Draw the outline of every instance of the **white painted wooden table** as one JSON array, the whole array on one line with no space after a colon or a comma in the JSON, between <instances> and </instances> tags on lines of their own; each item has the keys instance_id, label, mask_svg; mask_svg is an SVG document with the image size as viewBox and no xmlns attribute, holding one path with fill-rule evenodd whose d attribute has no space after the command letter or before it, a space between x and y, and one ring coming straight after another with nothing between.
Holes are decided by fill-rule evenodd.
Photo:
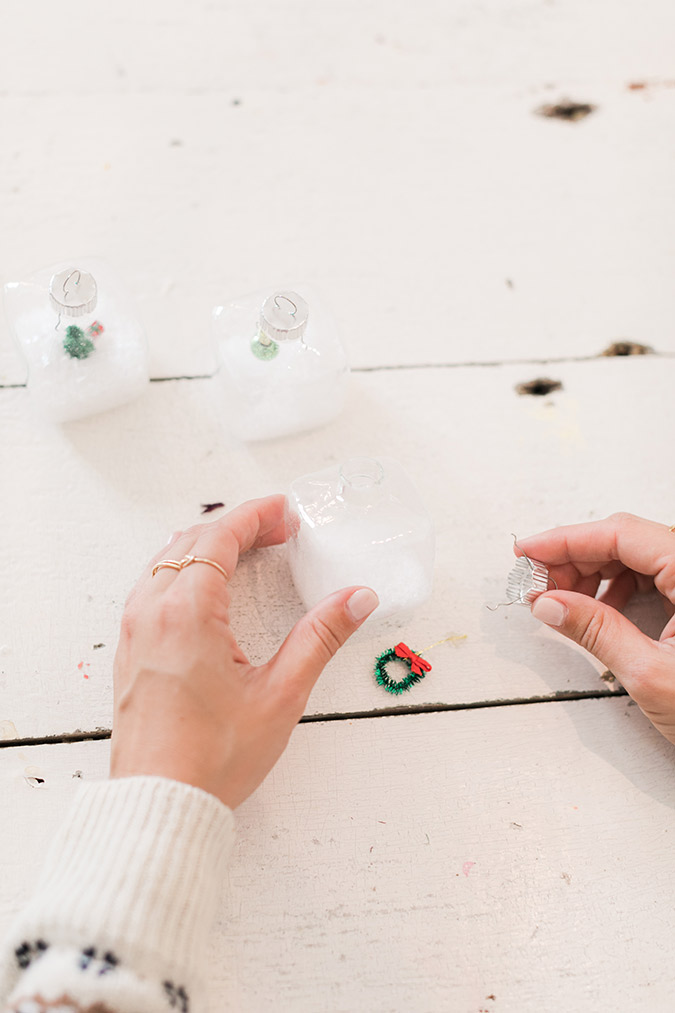
<instances>
[{"instance_id":1,"label":"white painted wooden table","mask_svg":"<svg viewBox=\"0 0 675 1013\"><path fill-rule=\"evenodd\" d=\"M75 0L29 4L5 4L0 71L2 282L78 252L102 253L127 276L148 331L154 380L142 400L111 413L55 429L36 418L4 322L0 328L0 472L2 479L0 658L0 773L5 816L0 843L1 929L26 897L42 854L78 779L105 776L111 718L111 665L122 602L141 565L174 530L197 520L201 502L240 500L285 488L292 477L355 453L396 455L424 489L440 535L434 598L413 616L366 627L328 668L284 759L239 815L239 836L213 945L213 1008L243 1010L417 1011L670 1010L674 1004L672 850L675 753L593 661L515 608L492 613L511 562L510 535L626 509L662 520L673 520L673 482L668 451L675 384L675 131L674 7L660 0L461 3L342 2L119 3L107 10ZM271 444L237 445L222 428L209 332L210 307L231 295L304 279L318 285L339 314L355 372L347 413L322 431ZM267 657L301 612L281 549L246 558L235 579L235 627L253 658ZM453 632L468 639L434 650L432 674L404 698L387 697L372 681L373 658L401 638L419 648ZM566 98L598 106L577 123L544 118L534 110ZM617 359L598 356L610 343L625 339L654 347L655 355ZM562 382L562 389L545 397L519 396L514 387L540 375ZM657 618L649 601L634 606L640 624L656 632ZM27 767L42 772L39 790L25 782Z\"/></svg>"}]
</instances>

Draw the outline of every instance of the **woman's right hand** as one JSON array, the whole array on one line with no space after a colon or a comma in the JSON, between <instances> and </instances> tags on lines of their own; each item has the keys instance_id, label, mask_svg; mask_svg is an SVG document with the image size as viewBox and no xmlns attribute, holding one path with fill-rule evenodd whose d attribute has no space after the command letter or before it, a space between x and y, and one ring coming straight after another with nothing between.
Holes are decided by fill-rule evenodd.
<instances>
[{"instance_id":1,"label":"woman's right hand","mask_svg":"<svg viewBox=\"0 0 675 1013\"><path fill-rule=\"evenodd\" d=\"M675 533L665 525L619 512L601 521L562 527L520 540L515 552L544 562L559 589L538 596L532 607L532 614L587 650L612 672L654 725L666 738L675 744ZM666 617L665 626L657 642L644 634L620 612L635 593L649 591L655 588L661 595ZM610 582L599 600L595 596L603 580Z\"/></svg>"}]
</instances>

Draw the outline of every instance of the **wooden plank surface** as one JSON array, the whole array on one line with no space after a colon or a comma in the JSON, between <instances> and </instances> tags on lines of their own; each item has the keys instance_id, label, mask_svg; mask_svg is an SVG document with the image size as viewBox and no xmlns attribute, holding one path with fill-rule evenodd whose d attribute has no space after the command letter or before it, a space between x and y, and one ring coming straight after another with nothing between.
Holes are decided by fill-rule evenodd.
<instances>
[{"instance_id":1,"label":"wooden plank surface","mask_svg":"<svg viewBox=\"0 0 675 1013\"><path fill-rule=\"evenodd\" d=\"M525 1013L611 1010L615 1013L672 1009L675 997L670 941L675 931L675 891L670 874L675 793L674 752L626 698L301 725L289 749L263 787L237 812L238 840L213 941L210 963L213 1009L308 1011L429 1011ZM1 930L28 894L41 858L66 804L78 789L77 769L88 779L106 775L108 742L0 749L0 777L7 820L3 821ZM34 789L25 782L26 771L44 777L44 787Z\"/></svg>"},{"instance_id":2,"label":"wooden plank surface","mask_svg":"<svg viewBox=\"0 0 675 1013\"><path fill-rule=\"evenodd\" d=\"M619 508L672 522L672 481L662 451L664 424L671 413L675 360L641 357L566 364L552 370L563 389L545 398L517 395L514 385L533 378L532 367L377 371L354 376L351 401L344 416L326 429L276 443L245 445L233 442L219 426L217 381L151 383L144 398L115 412L56 429L40 425L31 413L25 389L1 392L2 474L11 477L4 490L4 520L0 541L3 569L1 719L12 722L21 738L111 727L111 662L122 604L141 567L173 531L200 520L200 503L222 501L230 507L249 497L285 490L293 477L358 454L398 457L417 482L437 524L438 548L433 599L411 616L366 626L331 665L313 693L307 712L314 715L370 711L395 705L454 704L605 690L601 666L535 622L520 606L489 612L486 606L503 601L505 577L512 564L511 531L522 535L560 523L597 519ZM262 551L246 559L234 581L233 625L253 660L268 658L303 611L290 580L283 549ZM428 655L434 671L404 698L392 698L373 682L374 657L403 638L418 651L452 633L468 635L465 643L441 646ZM641 613L649 631L659 632L660 612L647 602Z\"/></svg>"},{"instance_id":3,"label":"wooden plank surface","mask_svg":"<svg viewBox=\"0 0 675 1013\"><path fill-rule=\"evenodd\" d=\"M18 0L6 0L7 21L0 73L1 92L41 97L45 94L190 93L258 88L294 92L333 83L367 91L387 85L401 89L425 90L469 83L528 86L535 80L554 82L566 76L576 81L643 80L646 73L668 80L672 75L672 50L667 36L675 30L675 12L659 0L626 0L618 10L611 0L598 0L590 6L582 0L565 0L554 5L530 3L526 0L487 0L478 9L458 1L421 0L413 10L405 0L392 0L388 4L325 0L261 0L255 7L236 1L149 0L140 7L131 0L120 0L114 8L97 9L78 0L63 0L59 14L52 4L38 2L31 10ZM63 62L59 53L80 43L76 60ZM28 74L22 47L27 47L35 60Z\"/></svg>"},{"instance_id":4,"label":"wooden plank surface","mask_svg":"<svg viewBox=\"0 0 675 1013\"><path fill-rule=\"evenodd\" d=\"M71 0L63 6L10 4L0 64L0 122L5 140L0 180L0 214L8 237L0 262L0 282L56 261L92 252L107 256L128 279L149 336L153 376L209 373L215 367L208 326L212 306L241 293L305 280L319 286L339 318L355 366L558 358L594 354L621 337L673 352L675 201L671 184L675 163L672 8L661 1L588 4L573 0L558 3L396 4L200 4L148 2L141 18L135 6L117 5L108 12ZM542 118L535 110L565 97L598 106L592 116L574 123ZM0 383L23 383L24 369L0 323ZM76 115L80 133L71 143L62 130Z\"/></svg>"},{"instance_id":5,"label":"wooden plank surface","mask_svg":"<svg viewBox=\"0 0 675 1013\"><path fill-rule=\"evenodd\" d=\"M672 415L675 297L673 6L658 0L597 0L357 3L353 0L151 1L109 5L6 1L0 45L0 213L3 225L0 283L79 252L103 254L127 278L149 337L153 377L197 376L215 369L208 319L213 304L265 286L314 284L335 309L356 374L347 413L327 429L281 442L247 447L233 442L219 424L217 379L156 383L132 406L58 429L40 424L23 389L1 389L0 775L5 815L0 843L1 930L27 894L52 832L80 779L106 775L108 742L18 746L10 741L110 728L114 644L123 601L142 564L175 530L200 520L200 503L241 499L285 489L292 478L358 452L398 456L423 490L439 529L435 597L413 616L364 628L330 666L309 701L308 716L275 772L239 813L239 837L211 955L213 1009L391 1013L670 1010L675 1003L675 977L671 971L673 752L626 698L482 707L482 703L616 691L597 665L516 607L492 613L511 563L510 535L626 509L673 523L672 474L663 448ZM235 578L234 626L254 661L267 657L301 613L281 548L249 556ZM373 658L401 638L419 649L453 632L468 638L430 653L434 671L403 700L390 698L372 682ZM0 388L24 383L24 368L0 319ZM543 117L537 108L567 98L597 106L576 124ZM589 359L620 338L655 346L659 358ZM543 374L563 383L563 390L543 398L518 396L513 387ZM393 706L477 709L349 720ZM633 614L653 634L661 621L653 602L644 601ZM33 767L46 779L37 790L24 780Z\"/></svg>"}]
</instances>

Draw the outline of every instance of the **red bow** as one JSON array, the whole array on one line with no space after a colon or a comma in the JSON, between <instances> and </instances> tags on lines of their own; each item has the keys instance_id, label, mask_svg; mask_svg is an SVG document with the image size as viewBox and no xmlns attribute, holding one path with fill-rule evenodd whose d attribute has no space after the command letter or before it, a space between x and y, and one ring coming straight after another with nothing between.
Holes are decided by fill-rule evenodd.
<instances>
[{"instance_id":1,"label":"red bow","mask_svg":"<svg viewBox=\"0 0 675 1013\"><path fill-rule=\"evenodd\" d=\"M395 653L398 658L404 659L410 662L412 674L421 675L432 670L431 664L414 652L405 644L401 642L395 646Z\"/></svg>"}]
</instances>

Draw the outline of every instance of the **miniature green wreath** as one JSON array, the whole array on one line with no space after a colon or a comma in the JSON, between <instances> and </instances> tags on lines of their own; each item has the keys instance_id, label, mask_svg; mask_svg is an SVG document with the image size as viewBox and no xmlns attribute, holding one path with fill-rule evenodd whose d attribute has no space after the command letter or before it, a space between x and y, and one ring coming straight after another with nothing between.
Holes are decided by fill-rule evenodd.
<instances>
[{"instance_id":1,"label":"miniature green wreath","mask_svg":"<svg viewBox=\"0 0 675 1013\"><path fill-rule=\"evenodd\" d=\"M431 664L422 658L403 643L399 643L395 647L384 652L376 659L375 670L375 675L377 683L382 686L385 690L393 695L398 695L409 690L414 685L421 681L432 668ZM402 660L411 668L410 674L400 681L392 680L387 673L387 665L394 660Z\"/></svg>"}]
</instances>

